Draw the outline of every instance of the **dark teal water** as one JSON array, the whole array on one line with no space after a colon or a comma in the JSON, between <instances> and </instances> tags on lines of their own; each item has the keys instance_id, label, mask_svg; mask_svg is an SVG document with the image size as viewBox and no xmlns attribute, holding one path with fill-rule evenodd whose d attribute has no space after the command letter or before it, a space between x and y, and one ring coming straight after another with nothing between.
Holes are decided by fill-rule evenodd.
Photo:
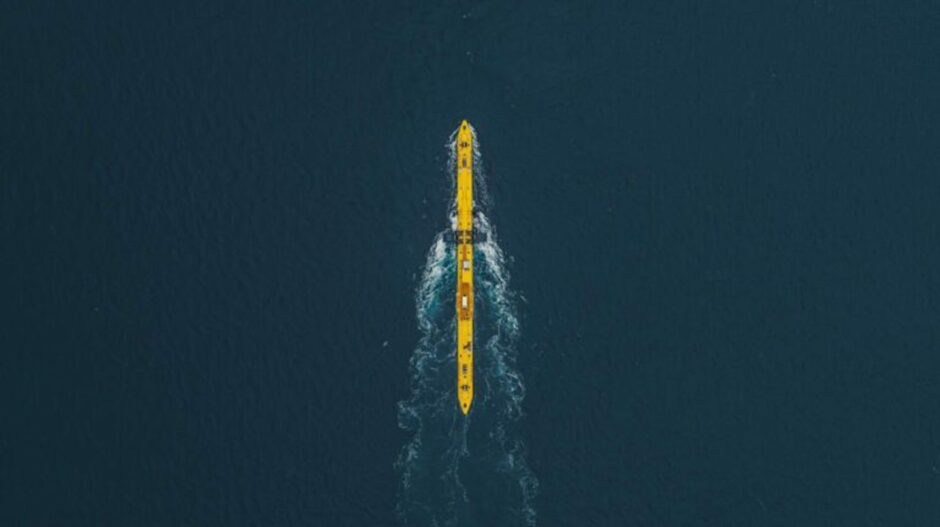
<instances>
[{"instance_id":1,"label":"dark teal water","mask_svg":"<svg viewBox=\"0 0 940 527\"><path fill-rule=\"evenodd\" d=\"M368 2L99 2L88 4L10 1L0 5L0 303L0 525L305 525L513 525L578 526L663 525L940 525L940 235L940 133L940 12L934 2L599 2ZM404 491L401 454L416 436L401 414L421 376L409 363L430 334L448 338L446 311L422 329L419 289L430 246L447 224L450 190L446 142L462 117L477 127L490 199L486 213L497 231L514 331L490 304L488 332L505 337L483 362L492 385L468 422L456 419L456 406L429 416L420 483ZM495 365L499 356L521 380L519 393ZM518 400L521 416L502 402Z\"/></svg>"}]
</instances>

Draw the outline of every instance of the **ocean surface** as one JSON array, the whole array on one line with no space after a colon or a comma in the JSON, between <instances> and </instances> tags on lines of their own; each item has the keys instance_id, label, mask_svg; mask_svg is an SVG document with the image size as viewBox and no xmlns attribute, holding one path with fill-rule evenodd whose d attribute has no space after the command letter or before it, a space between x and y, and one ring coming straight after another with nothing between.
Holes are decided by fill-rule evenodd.
<instances>
[{"instance_id":1,"label":"ocean surface","mask_svg":"<svg viewBox=\"0 0 940 527\"><path fill-rule=\"evenodd\" d=\"M0 7L0 526L940 526L940 9L936 2L821 1L757 2L338 2L62 2L10 0ZM452 212L451 135L464 117L477 129L478 228L490 234L479 251L478 397L469 418L459 417L453 385L453 261L446 238Z\"/></svg>"}]
</instances>

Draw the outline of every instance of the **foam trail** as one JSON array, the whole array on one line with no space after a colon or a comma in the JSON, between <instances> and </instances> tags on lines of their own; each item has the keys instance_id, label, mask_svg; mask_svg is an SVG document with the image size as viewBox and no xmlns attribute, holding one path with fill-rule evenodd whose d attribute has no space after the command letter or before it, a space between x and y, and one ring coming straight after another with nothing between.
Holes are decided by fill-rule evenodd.
<instances>
[{"instance_id":1,"label":"foam trail","mask_svg":"<svg viewBox=\"0 0 940 527\"><path fill-rule=\"evenodd\" d=\"M505 256L497 242L496 231L487 214L490 201L482 168L482 157L474 134L475 228L479 234L475 250L477 291L475 319L476 342L481 343L476 351L475 372L478 387L470 415L462 417L456 402L455 314L453 301L456 296L454 246L445 240L445 230L437 234L430 248L416 293L416 313L421 337L410 359L411 395L398 404L399 427L413 434L401 451L395 466L401 476L397 513L404 524L419 526L510 525L534 526L537 520L533 502L539 484L525 462L525 446L516 429L525 393L524 382L516 367L519 332L516 296L510 288ZM455 131L449 143L448 174L452 179L456 160ZM449 211L451 229L456 218L453 203Z\"/></svg>"}]
</instances>

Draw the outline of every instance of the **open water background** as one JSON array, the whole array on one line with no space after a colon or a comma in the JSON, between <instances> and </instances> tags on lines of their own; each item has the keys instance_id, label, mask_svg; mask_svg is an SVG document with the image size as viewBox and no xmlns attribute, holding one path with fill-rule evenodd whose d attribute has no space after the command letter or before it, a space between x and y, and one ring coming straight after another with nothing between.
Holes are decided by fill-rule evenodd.
<instances>
[{"instance_id":1,"label":"open water background","mask_svg":"<svg viewBox=\"0 0 940 527\"><path fill-rule=\"evenodd\" d=\"M434 237L447 226L450 189L445 142L463 117L478 131L490 195L519 329L512 348L526 395L512 430L538 488L531 502L537 524L548 526L940 525L940 212L940 133L940 11L936 2L819 1L717 2L63 2L10 0L0 10L0 524L36 526L304 525L357 526L402 525L400 454L413 435L399 426L399 402L408 399L415 378L408 362L421 341L416 294ZM503 489L478 465L457 525L510 525L528 518L485 508ZM483 412L469 430L485 430Z\"/></svg>"}]
</instances>

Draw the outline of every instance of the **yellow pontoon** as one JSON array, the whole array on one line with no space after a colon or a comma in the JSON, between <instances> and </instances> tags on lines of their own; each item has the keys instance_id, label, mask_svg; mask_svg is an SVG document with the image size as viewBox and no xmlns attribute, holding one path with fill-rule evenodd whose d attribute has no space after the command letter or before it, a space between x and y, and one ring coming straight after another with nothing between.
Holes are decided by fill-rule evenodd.
<instances>
[{"instance_id":1,"label":"yellow pontoon","mask_svg":"<svg viewBox=\"0 0 940 527\"><path fill-rule=\"evenodd\" d=\"M461 122L457 137L456 197L457 211L457 223L455 235L457 280L456 307L457 317L457 376L458 400L463 414L467 414L471 407L473 396L473 334L474 312L473 268L473 130L465 119Z\"/></svg>"}]
</instances>

